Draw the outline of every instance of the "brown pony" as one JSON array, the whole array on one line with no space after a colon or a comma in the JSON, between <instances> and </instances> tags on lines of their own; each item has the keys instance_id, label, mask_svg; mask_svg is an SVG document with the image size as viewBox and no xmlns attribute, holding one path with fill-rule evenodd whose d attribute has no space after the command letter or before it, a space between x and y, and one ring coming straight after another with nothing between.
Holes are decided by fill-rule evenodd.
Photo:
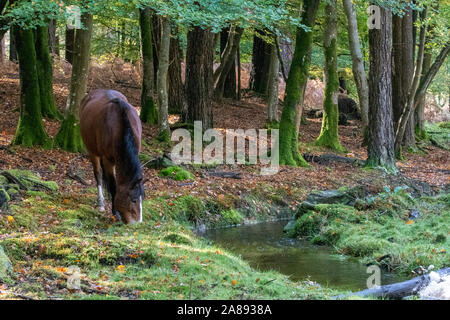
<instances>
[{"instance_id":1,"label":"brown pony","mask_svg":"<svg viewBox=\"0 0 450 320\"><path fill-rule=\"evenodd\" d=\"M80 127L82 138L93 166L94 173L98 188L98 196L100 211L104 211L104 200L102 186L104 180L111 197L112 201L112 212L118 220L128 223L142 222L142 202L144 195L142 168L138 156L141 146L141 139L142 129L140 120L134 107L129 104L125 96L118 91L99 89L91 92L82 100L80 108Z\"/></svg>"}]
</instances>

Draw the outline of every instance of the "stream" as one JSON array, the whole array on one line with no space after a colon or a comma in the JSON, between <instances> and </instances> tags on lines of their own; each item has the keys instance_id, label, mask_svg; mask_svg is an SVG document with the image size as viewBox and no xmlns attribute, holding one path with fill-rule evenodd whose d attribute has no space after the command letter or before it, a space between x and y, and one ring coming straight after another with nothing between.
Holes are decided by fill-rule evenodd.
<instances>
[{"instance_id":1,"label":"stream","mask_svg":"<svg viewBox=\"0 0 450 320\"><path fill-rule=\"evenodd\" d=\"M366 273L367 267L359 262L356 258L347 257L337 254L331 247L314 245L307 241L288 238L282 231L287 221L269 222L228 228L207 230L200 235L210 240L215 244L241 256L245 260L254 268L262 271L275 270L289 276L293 281L304 280L310 280L318 283L323 286L342 290L359 291L367 288L366 282L371 273ZM381 272L381 284L383 285L406 280L407 279L392 273Z\"/></svg>"}]
</instances>

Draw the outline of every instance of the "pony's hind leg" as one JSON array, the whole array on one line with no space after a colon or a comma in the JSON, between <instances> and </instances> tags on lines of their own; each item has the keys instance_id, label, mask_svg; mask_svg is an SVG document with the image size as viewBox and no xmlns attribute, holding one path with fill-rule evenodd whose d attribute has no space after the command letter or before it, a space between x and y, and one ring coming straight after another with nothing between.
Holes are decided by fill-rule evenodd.
<instances>
[{"instance_id":1,"label":"pony's hind leg","mask_svg":"<svg viewBox=\"0 0 450 320\"><path fill-rule=\"evenodd\" d=\"M112 208L112 213L116 218L116 219L120 221L121 219L120 215L115 209L114 201L116 193L116 183L114 171L114 165L104 158L102 158L101 163L103 171L104 179L106 183L109 192L111 196Z\"/></svg>"},{"instance_id":2,"label":"pony's hind leg","mask_svg":"<svg viewBox=\"0 0 450 320\"><path fill-rule=\"evenodd\" d=\"M98 195L98 203L100 212L104 212L105 211L104 200L103 189L102 185L103 179L103 175L99 157L91 156L91 161L93 165L93 169L95 178L97 183Z\"/></svg>"}]
</instances>

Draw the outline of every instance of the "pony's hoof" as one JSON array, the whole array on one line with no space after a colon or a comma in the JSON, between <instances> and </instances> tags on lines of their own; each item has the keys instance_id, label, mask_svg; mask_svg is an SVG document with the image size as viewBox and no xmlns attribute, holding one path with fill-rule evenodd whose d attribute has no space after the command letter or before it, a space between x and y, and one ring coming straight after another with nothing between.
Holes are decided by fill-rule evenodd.
<instances>
[{"instance_id":1,"label":"pony's hoof","mask_svg":"<svg viewBox=\"0 0 450 320\"><path fill-rule=\"evenodd\" d=\"M121 221L121 217L118 211L116 211L115 215L114 215L117 221Z\"/></svg>"}]
</instances>

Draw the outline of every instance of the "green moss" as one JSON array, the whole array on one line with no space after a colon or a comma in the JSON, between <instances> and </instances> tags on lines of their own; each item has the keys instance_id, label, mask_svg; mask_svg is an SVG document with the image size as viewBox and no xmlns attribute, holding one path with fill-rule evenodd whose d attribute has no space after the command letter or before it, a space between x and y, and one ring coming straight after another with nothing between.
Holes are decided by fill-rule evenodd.
<instances>
[{"instance_id":1,"label":"green moss","mask_svg":"<svg viewBox=\"0 0 450 320\"><path fill-rule=\"evenodd\" d=\"M229 224L241 224L244 220L244 219L241 214L237 211L233 209L228 209L230 210L225 210L221 212L221 215L224 221Z\"/></svg>"},{"instance_id":2,"label":"green moss","mask_svg":"<svg viewBox=\"0 0 450 320\"><path fill-rule=\"evenodd\" d=\"M163 169L158 173L162 177L167 177L177 181L190 180L190 181L195 180L195 178L192 173L178 166L174 166Z\"/></svg>"},{"instance_id":3,"label":"green moss","mask_svg":"<svg viewBox=\"0 0 450 320\"><path fill-rule=\"evenodd\" d=\"M443 266L446 261L446 254L450 249L450 241L445 235L448 231L445 221L450 218L449 195L434 197L423 197L419 199L414 199L407 194L402 187L396 190L384 192L357 202L354 207L342 205L330 205L324 204L316 205L313 210L306 210L296 219L293 235L310 238L313 243L332 245L338 252L360 258L363 263L377 264L402 273L408 274L420 266L427 266L431 264L438 268ZM421 213L419 218L414 220L409 219L410 208L414 208ZM388 257L385 259L378 259L381 257Z\"/></svg>"},{"instance_id":4,"label":"green moss","mask_svg":"<svg viewBox=\"0 0 450 320\"><path fill-rule=\"evenodd\" d=\"M55 138L54 146L70 152L81 152L86 151L81 137L80 126L78 119L74 115L70 114L63 120L60 129L58 133Z\"/></svg>"},{"instance_id":5,"label":"green moss","mask_svg":"<svg viewBox=\"0 0 450 320\"><path fill-rule=\"evenodd\" d=\"M45 181L41 179L36 175L30 171L26 170L20 170L12 169L6 171L16 178L31 191L38 190L47 189L51 191L58 191L59 188L56 182L50 181Z\"/></svg>"}]
</instances>

